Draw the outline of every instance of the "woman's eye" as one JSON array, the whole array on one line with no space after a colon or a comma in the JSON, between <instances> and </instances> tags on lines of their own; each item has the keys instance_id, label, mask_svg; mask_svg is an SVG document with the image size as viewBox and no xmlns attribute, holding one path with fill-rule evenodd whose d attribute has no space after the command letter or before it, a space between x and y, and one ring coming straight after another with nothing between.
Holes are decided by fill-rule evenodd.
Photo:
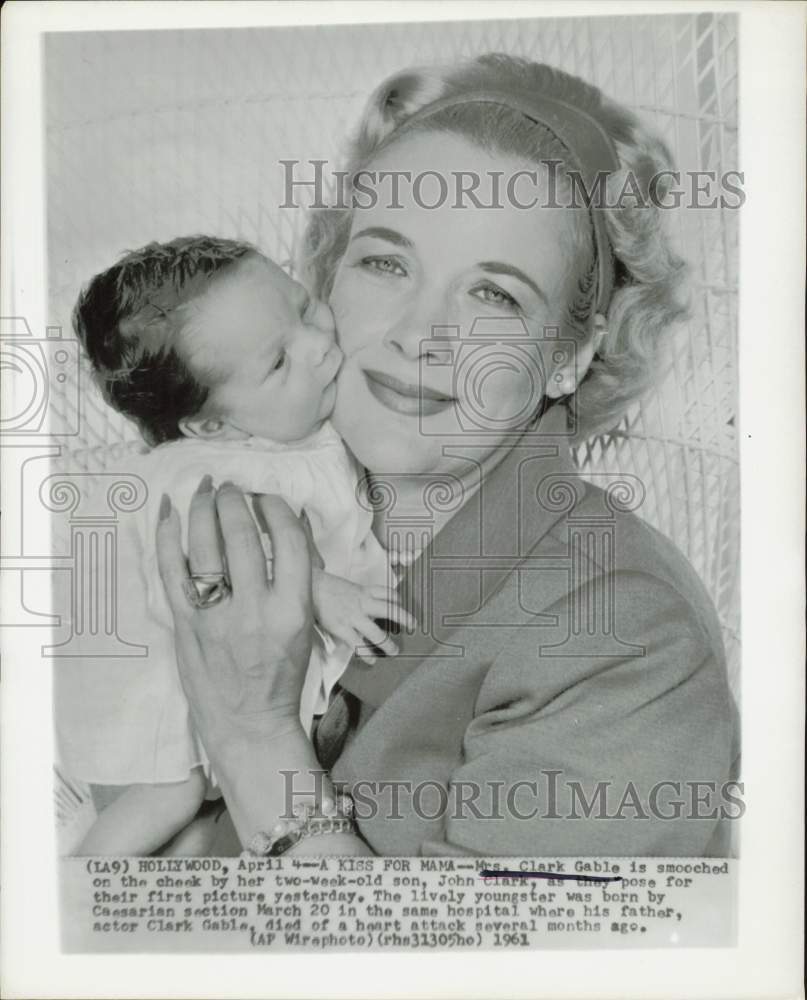
<instances>
[{"instance_id":1,"label":"woman's eye","mask_svg":"<svg viewBox=\"0 0 807 1000\"><path fill-rule=\"evenodd\" d=\"M285 351L282 351L279 355L277 359L272 367L271 371L274 372L281 370L284 366L286 362L287 356Z\"/></svg>"},{"instance_id":2,"label":"woman's eye","mask_svg":"<svg viewBox=\"0 0 807 1000\"><path fill-rule=\"evenodd\" d=\"M359 264L364 268L386 274L390 274L405 275L405 271L400 262L397 258L390 256L363 257Z\"/></svg>"},{"instance_id":3,"label":"woman's eye","mask_svg":"<svg viewBox=\"0 0 807 1000\"><path fill-rule=\"evenodd\" d=\"M482 301L492 305L505 306L509 308L520 309L519 303L513 297L496 286L489 285L485 285L472 290L472 294Z\"/></svg>"}]
</instances>

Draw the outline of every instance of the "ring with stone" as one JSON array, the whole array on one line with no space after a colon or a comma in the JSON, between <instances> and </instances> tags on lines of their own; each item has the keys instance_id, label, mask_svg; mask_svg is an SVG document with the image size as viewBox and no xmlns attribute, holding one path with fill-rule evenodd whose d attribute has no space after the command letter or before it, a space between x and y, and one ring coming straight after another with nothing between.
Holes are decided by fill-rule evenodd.
<instances>
[{"instance_id":1,"label":"ring with stone","mask_svg":"<svg viewBox=\"0 0 807 1000\"><path fill-rule=\"evenodd\" d=\"M205 573L191 574L184 584L184 592L191 605L197 609L207 609L218 604L232 593L232 589L225 573L220 572L216 573Z\"/></svg>"}]
</instances>

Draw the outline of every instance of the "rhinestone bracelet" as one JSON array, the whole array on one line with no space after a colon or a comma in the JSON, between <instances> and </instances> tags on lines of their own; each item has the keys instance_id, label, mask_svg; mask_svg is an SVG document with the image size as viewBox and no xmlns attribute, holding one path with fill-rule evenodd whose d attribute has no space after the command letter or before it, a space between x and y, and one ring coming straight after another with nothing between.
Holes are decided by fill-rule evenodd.
<instances>
[{"instance_id":1,"label":"rhinestone bracelet","mask_svg":"<svg viewBox=\"0 0 807 1000\"><path fill-rule=\"evenodd\" d=\"M349 795L339 794L335 799L325 796L318 807L310 804L299 804L294 807L292 820L280 819L269 832L259 831L253 836L241 856L254 858L279 856L285 853L298 842L307 837L338 833L352 833L356 830L353 818L353 802Z\"/></svg>"}]
</instances>

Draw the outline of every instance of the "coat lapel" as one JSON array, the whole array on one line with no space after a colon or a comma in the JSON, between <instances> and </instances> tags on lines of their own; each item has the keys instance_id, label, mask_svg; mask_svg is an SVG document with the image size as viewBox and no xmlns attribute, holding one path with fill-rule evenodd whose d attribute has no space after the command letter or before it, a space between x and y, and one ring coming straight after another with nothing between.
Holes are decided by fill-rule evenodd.
<instances>
[{"instance_id":1,"label":"coat lapel","mask_svg":"<svg viewBox=\"0 0 807 1000\"><path fill-rule=\"evenodd\" d=\"M367 704L378 708L427 656L432 660L462 655L462 647L451 643L450 630L469 623L506 578L565 512L540 503L537 496L538 486L547 475L576 475L568 448L568 436L562 432L566 417L563 407L554 407L543 418L539 432L525 433L483 481L477 491L450 520L403 575L397 586L403 602L421 624L419 631L398 635L399 656L379 660L372 668L354 657L341 678L340 685ZM472 450L465 448L463 454L470 455Z\"/></svg>"}]
</instances>

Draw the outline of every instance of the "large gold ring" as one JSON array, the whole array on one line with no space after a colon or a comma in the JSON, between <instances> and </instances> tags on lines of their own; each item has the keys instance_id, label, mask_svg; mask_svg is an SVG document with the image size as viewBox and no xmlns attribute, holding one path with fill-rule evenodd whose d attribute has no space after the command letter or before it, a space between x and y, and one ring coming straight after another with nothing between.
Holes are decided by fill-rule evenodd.
<instances>
[{"instance_id":1,"label":"large gold ring","mask_svg":"<svg viewBox=\"0 0 807 1000\"><path fill-rule=\"evenodd\" d=\"M215 606L231 594L232 589L225 573L191 574L184 584L185 595L192 606L197 609L205 609Z\"/></svg>"}]
</instances>

